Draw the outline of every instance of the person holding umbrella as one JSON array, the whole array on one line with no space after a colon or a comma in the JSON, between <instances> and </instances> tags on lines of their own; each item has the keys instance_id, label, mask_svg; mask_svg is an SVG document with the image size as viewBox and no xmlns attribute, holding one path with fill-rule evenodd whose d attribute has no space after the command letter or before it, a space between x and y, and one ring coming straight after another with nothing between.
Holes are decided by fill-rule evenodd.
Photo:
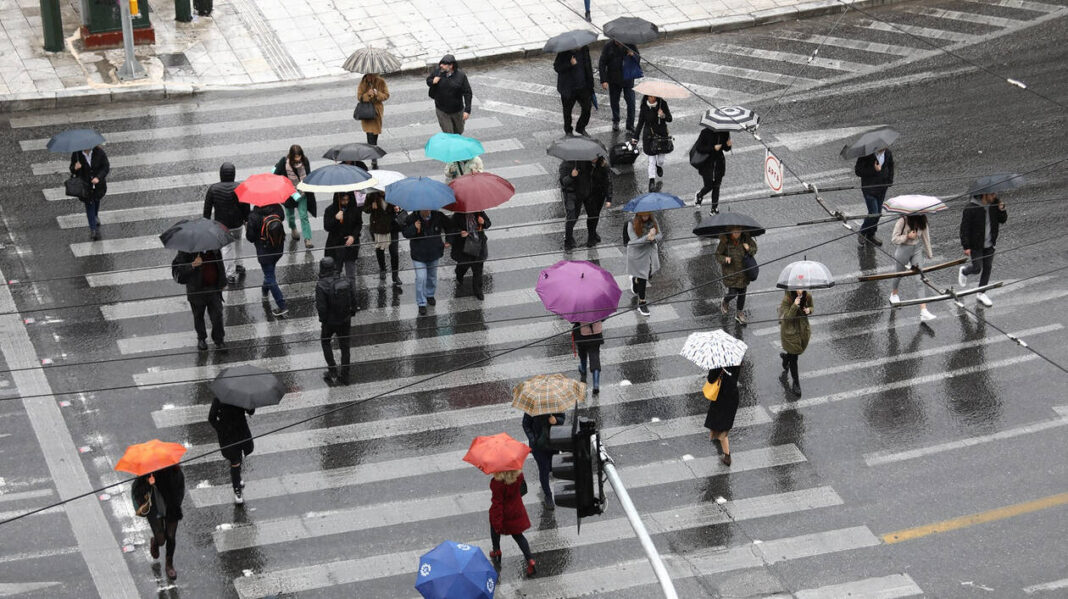
<instances>
[{"instance_id":1,"label":"person holding umbrella","mask_svg":"<svg viewBox=\"0 0 1068 599\"><path fill-rule=\"evenodd\" d=\"M659 192L663 186L663 167L667 154L671 152L673 148L667 125L672 121L671 112L665 99L649 95L644 95L640 105L638 121L633 138L635 143L641 138L643 151L648 157L648 192Z\"/></svg>"},{"instance_id":2,"label":"person holding umbrella","mask_svg":"<svg viewBox=\"0 0 1068 599\"><path fill-rule=\"evenodd\" d=\"M285 212L291 231L292 239L299 242L301 235L297 230L297 216L299 215L301 229L305 242L305 247L309 249L314 247L312 240L312 229L308 215L317 216L315 197L313 193L302 193L296 198L289 198L285 203ZM310 162L300 145L294 144L290 148L287 154L278 161L273 170L273 174L287 177L295 188L311 171Z\"/></svg>"},{"instance_id":3,"label":"person holding umbrella","mask_svg":"<svg viewBox=\"0 0 1068 599\"><path fill-rule=\"evenodd\" d=\"M407 217L402 233L410 241L410 252L416 276L415 287L419 315L427 315L427 305L436 305L435 295L437 280L437 267L445 248L449 246L443 237L449 227L448 219L439 211L425 209L414 212Z\"/></svg>"},{"instance_id":4,"label":"person holding umbrella","mask_svg":"<svg viewBox=\"0 0 1068 599\"><path fill-rule=\"evenodd\" d=\"M463 134L465 123L471 114L473 93L466 74L461 71L453 55L445 54L436 68L428 75L426 82L429 88L429 96L434 100L437 117L442 132L459 134Z\"/></svg>"},{"instance_id":5,"label":"person holding umbrella","mask_svg":"<svg viewBox=\"0 0 1068 599\"><path fill-rule=\"evenodd\" d=\"M359 250L359 240L363 225L362 216L363 212L354 199L352 192L338 192L333 194L333 202L324 212L324 228L327 232L325 256L332 258L340 271L342 264L353 290L356 285L356 266Z\"/></svg>"},{"instance_id":6,"label":"person holding umbrella","mask_svg":"<svg viewBox=\"0 0 1068 599\"><path fill-rule=\"evenodd\" d=\"M611 40L603 46L598 63L599 80L603 89L608 91L610 105L612 113L612 130L617 133L620 129L620 97L622 94L626 107L626 131L634 137L635 114L635 94L633 89L635 78L641 76L641 72L637 47L633 44L624 44L617 40Z\"/></svg>"},{"instance_id":7,"label":"person holding umbrella","mask_svg":"<svg viewBox=\"0 0 1068 599\"><path fill-rule=\"evenodd\" d=\"M397 220L400 213L400 208L392 205L386 201L384 192L376 189L368 192L362 211L370 216L369 228L374 240L376 258L380 269L380 278L383 280L387 271L386 267L385 254L388 249L392 276L392 282L398 293L401 282L399 276L399 236L401 227Z\"/></svg>"},{"instance_id":8,"label":"person holding umbrella","mask_svg":"<svg viewBox=\"0 0 1068 599\"><path fill-rule=\"evenodd\" d=\"M513 399L512 406L524 412L522 425L527 437L529 446L537 464L546 509L554 510L553 496L549 481L552 454L556 453L550 447L550 427L565 424L565 411L586 398L586 385L575 381L560 374L551 375L537 375L517 385L513 390Z\"/></svg>"},{"instance_id":9,"label":"person holding umbrella","mask_svg":"<svg viewBox=\"0 0 1068 599\"><path fill-rule=\"evenodd\" d=\"M725 171L726 160L724 153L731 151L732 145L729 131L717 131L703 127L695 143L693 152L707 157L703 161L693 164L694 154L691 154L691 162L695 167L702 178L703 184L700 190L695 193L695 205L700 206L703 202L705 195L709 193L710 213L715 215L718 211L720 188Z\"/></svg>"},{"instance_id":10,"label":"person holding umbrella","mask_svg":"<svg viewBox=\"0 0 1068 599\"><path fill-rule=\"evenodd\" d=\"M565 214L565 233L564 248L566 252L575 248L574 229L583 207L592 203L591 199L593 195L593 161L563 161L559 167L559 180L564 200ZM587 245L594 238L588 234Z\"/></svg>"},{"instance_id":11,"label":"person holding umbrella","mask_svg":"<svg viewBox=\"0 0 1068 599\"><path fill-rule=\"evenodd\" d=\"M591 59L588 44L583 46L559 52L556 56L553 67L557 75L557 88L561 98L563 113L563 122L565 134L569 136L576 132L580 135L586 136L585 130L590 118L594 83ZM572 114L576 101L580 107L580 116L572 129Z\"/></svg>"},{"instance_id":12,"label":"person holding umbrella","mask_svg":"<svg viewBox=\"0 0 1068 599\"><path fill-rule=\"evenodd\" d=\"M321 345L328 368L323 378L330 385L339 383L347 387L350 380L350 345L351 319L357 310L355 288L348 278L341 278L333 258L328 256L320 260L320 269L315 291L315 305L321 327ZM331 342L336 335L341 355L341 366L340 373L334 358Z\"/></svg>"},{"instance_id":13,"label":"person holding umbrella","mask_svg":"<svg viewBox=\"0 0 1068 599\"><path fill-rule=\"evenodd\" d=\"M550 481L552 455L556 452L549 448L549 432L551 427L564 424L566 416L562 412L534 416L525 412L522 419L522 425L538 469L540 483L543 493L543 504L547 510L553 511L555 508Z\"/></svg>"},{"instance_id":14,"label":"person holding umbrella","mask_svg":"<svg viewBox=\"0 0 1068 599\"><path fill-rule=\"evenodd\" d=\"M447 162L444 168L445 182L449 183L461 176L472 173L481 173L485 171L482 159L478 156L473 157L465 160Z\"/></svg>"},{"instance_id":15,"label":"person holding umbrella","mask_svg":"<svg viewBox=\"0 0 1068 599\"><path fill-rule=\"evenodd\" d=\"M110 165L107 154L101 146L97 145L72 153L69 168L71 175L80 178L85 184L87 194L80 198L83 202L85 207L91 240L95 241L100 239L98 214L100 203L107 191L107 178L110 172Z\"/></svg>"},{"instance_id":16,"label":"person holding umbrella","mask_svg":"<svg viewBox=\"0 0 1068 599\"><path fill-rule=\"evenodd\" d=\"M888 147L900 136L894 129L882 128L862 134L853 144L843 147L840 156L845 159L856 158L855 175L861 178L862 192L868 216L863 220L858 240L861 245L868 241L877 247L883 243L875 236L878 223L887 191L894 181L895 168L893 155Z\"/></svg>"},{"instance_id":17,"label":"person holding umbrella","mask_svg":"<svg viewBox=\"0 0 1068 599\"><path fill-rule=\"evenodd\" d=\"M750 275L744 264L748 258L755 256L757 249L757 243L751 234L740 227L733 227L728 234L720 236L719 242L715 254L717 262L721 265L723 283L727 288L727 292L720 306L721 312L725 317L729 312L729 304L732 299L736 299L736 319L738 323L744 325L748 323L744 310L747 288L750 282Z\"/></svg>"},{"instance_id":18,"label":"person holding umbrella","mask_svg":"<svg viewBox=\"0 0 1068 599\"><path fill-rule=\"evenodd\" d=\"M452 259L456 262L455 273L456 286L460 287L468 270L472 272L472 288L474 296L480 301L484 299L483 290L483 272L484 262L488 257L488 241L484 231L491 226L491 221L485 211L463 213L457 211L450 218L447 238L450 242Z\"/></svg>"},{"instance_id":19,"label":"person holding umbrella","mask_svg":"<svg viewBox=\"0 0 1068 599\"><path fill-rule=\"evenodd\" d=\"M646 301L646 291L648 279L660 269L660 263L658 253L658 242L662 239L663 235L656 220L650 212L638 212L627 225L628 244L626 253L627 259L627 274L632 277L631 291L638 297L638 313L643 316L650 316Z\"/></svg>"},{"instance_id":20,"label":"person holding umbrella","mask_svg":"<svg viewBox=\"0 0 1068 599\"><path fill-rule=\"evenodd\" d=\"M266 303L269 294L273 296L277 307L272 313L276 318L285 317L288 313L287 304L276 278L276 265L281 258L284 247L285 235L284 213L281 204L269 204L271 205L258 206L251 210L246 227L246 239L255 246L258 261L264 274L261 289L262 298Z\"/></svg>"},{"instance_id":21,"label":"person holding umbrella","mask_svg":"<svg viewBox=\"0 0 1068 599\"><path fill-rule=\"evenodd\" d=\"M243 493L244 483L241 476L242 458L252 453L254 449L253 439L245 415L252 416L255 411L254 407L246 409L221 402L218 396L214 396L208 415L208 421L217 434L218 441L223 457L227 459L230 465L230 478L234 494L234 504L244 504Z\"/></svg>"},{"instance_id":22,"label":"person holding umbrella","mask_svg":"<svg viewBox=\"0 0 1068 599\"><path fill-rule=\"evenodd\" d=\"M228 283L237 284L239 276L245 275L245 268L240 264L241 256L241 240L243 236L243 229L250 211L250 205L239 202L235 192L237 186L235 165L225 161L220 168L220 181L209 186L206 193L203 211L203 218L212 218L213 213L216 221L227 227L231 242L223 246L222 255Z\"/></svg>"},{"instance_id":23,"label":"person holding umbrella","mask_svg":"<svg viewBox=\"0 0 1068 599\"><path fill-rule=\"evenodd\" d=\"M590 192L584 204L586 210L587 236L586 247L591 248L596 246L602 239L597 232L599 221L599 216L603 208L611 206L613 195L611 172L607 160L604 156L599 156L592 161Z\"/></svg>"},{"instance_id":24,"label":"person holding umbrella","mask_svg":"<svg viewBox=\"0 0 1068 599\"><path fill-rule=\"evenodd\" d=\"M710 431L710 441L717 446L721 462L728 467L732 462L728 437L728 433L732 429L739 404L738 382L742 371L742 362L748 345L720 329L709 332L697 332L689 334L680 354L701 367L708 369L703 394L709 403L704 424Z\"/></svg>"},{"instance_id":25,"label":"person holding umbrella","mask_svg":"<svg viewBox=\"0 0 1068 599\"><path fill-rule=\"evenodd\" d=\"M571 322L573 337L580 361L579 370L582 383L586 382L588 363L593 375L593 394L599 393L600 366L599 349L603 343L602 322L616 311L622 292L611 273L588 261L561 261L541 272L535 289L545 308Z\"/></svg>"},{"instance_id":26,"label":"person holding umbrella","mask_svg":"<svg viewBox=\"0 0 1068 599\"><path fill-rule=\"evenodd\" d=\"M925 259L934 258L930 240L927 215L923 213L909 213L901 216L895 224L890 241L896 246L894 257L899 269L903 271L910 268L921 269L925 266ZM892 291L889 300L892 305L896 305L900 300L898 293L900 283L903 277L893 279ZM920 315L921 321L927 322L937 317L927 309L927 303L920 304L921 310ZM925 298L925 284L922 279L918 279L918 293L920 298Z\"/></svg>"},{"instance_id":27,"label":"person holding umbrella","mask_svg":"<svg viewBox=\"0 0 1068 599\"><path fill-rule=\"evenodd\" d=\"M592 377L592 395L598 395L601 369L600 354L600 346L604 344L603 329L603 321L598 320L591 322L579 322L573 323L572 334L572 340L578 354L580 379L583 383L587 382L587 364Z\"/></svg>"},{"instance_id":28,"label":"person holding umbrella","mask_svg":"<svg viewBox=\"0 0 1068 599\"><path fill-rule=\"evenodd\" d=\"M834 285L834 279L829 270L823 263L806 260L791 263L784 268L780 275L776 286L784 290L784 297L778 310L781 345L784 351L780 353L783 372L780 378L785 386L787 370L792 378L791 392L797 397L801 396L798 369L798 357L806 350L811 334L808 318L812 313L813 305L811 290L829 288Z\"/></svg>"},{"instance_id":29,"label":"person holding umbrella","mask_svg":"<svg viewBox=\"0 0 1068 599\"><path fill-rule=\"evenodd\" d=\"M184 475L179 463L186 450L185 445L154 440L128 446L124 454L115 465L114 470L132 474L136 477L131 483L131 497L135 514L148 519L152 534L149 546L150 556L158 560L160 545L167 545L165 566L168 579L175 580L177 576L173 561L176 544L176 532L178 523L183 517L182 504L185 494Z\"/></svg>"},{"instance_id":30,"label":"person holding umbrella","mask_svg":"<svg viewBox=\"0 0 1068 599\"><path fill-rule=\"evenodd\" d=\"M1004 203L996 193L1001 189L1008 189L1019 185L1018 175L1002 175L1003 184L973 185L973 189L982 193L973 193L972 198L963 210L960 228L960 240L964 253L972 262L959 270L958 282L962 288L968 285L968 275L980 274L979 286L985 286L989 283L996 243L998 238L1000 226L1007 221L1007 211ZM979 292L976 297L978 301L987 307L992 306L992 301L985 293Z\"/></svg>"},{"instance_id":31,"label":"person holding umbrella","mask_svg":"<svg viewBox=\"0 0 1068 599\"><path fill-rule=\"evenodd\" d=\"M371 145L377 145L378 137L382 131L384 108L384 102L388 100L390 96L388 86L383 78L375 73L365 73L357 87L357 96L358 102L372 104L374 111L374 118L360 120L361 126L366 135L367 143ZM372 159L372 168L377 170L377 159Z\"/></svg>"},{"instance_id":32,"label":"person holding umbrella","mask_svg":"<svg viewBox=\"0 0 1068 599\"><path fill-rule=\"evenodd\" d=\"M207 333L204 316L206 310L212 323L211 336L216 348L220 350L225 349L224 336L225 338L222 291L227 284L221 253L218 249L198 252L179 251L172 262L172 277L176 283L185 285L187 296L192 312L198 341L197 346L200 351L207 350Z\"/></svg>"}]
</instances>

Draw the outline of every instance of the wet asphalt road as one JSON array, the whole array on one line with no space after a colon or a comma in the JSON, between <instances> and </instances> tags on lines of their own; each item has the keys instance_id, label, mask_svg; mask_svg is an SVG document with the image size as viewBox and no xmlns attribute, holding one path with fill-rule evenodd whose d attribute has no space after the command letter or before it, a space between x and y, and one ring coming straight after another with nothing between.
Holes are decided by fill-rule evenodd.
<instances>
[{"instance_id":1,"label":"wet asphalt road","mask_svg":"<svg viewBox=\"0 0 1068 599\"><path fill-rule=\"evenodd\" d=\"M922 193L949 198L950 210L931 219L935 258L957 258L960 194L974 176L1003 171L1026 173L1027 187L1003 195L1009 211L995 259L993 306L931 304L937 320L920 326L917 307L888 310L889 282L857 284L857 275L891 268L888 253L860 247L840 224L791 226L827 216L809 194L769 198L760 178L763 150L747 135L737 135L723 189L727 207L753 216L771 229L760 241L761 278L750 287L748 327L720 317L715 245L689 233L704 212L690 207L663 215L662 270L651 280L652 317L625 313L607 323L602 393L583 408L595 420L684 597L789 595L825 597L849 590L857 596L1062 596L1064 580L1067 403L1064 396L1065 334L1064 167L1067 90L1063 8L1051 4L948 2L875 10L877 17L903 25L1001 75L1025 82L1046 100L947 55L926 56L927 45L854 13L713 36L681 38L646 48L645 55L685 82L719 90L716 103L745 103L763 115L761 132L794 174L823 188L853 185L852 166L837 158L845 139L874 124L897 128L897 180L891 194ZM437 308L417 319L411 270L399 295L380 283L369 246L360 257L362 311L354 321L359 370L353 387L328 389L323 381L310 289L325 236L314 219L316 250L293 247L278 269L292 308L288 321L274 320L258 301L259 270L226 295L229 353L197 352L181 288L168 279L171 255L151 239L182 215L196 215L206 182L222 160L235 161L242 175L265 169L294 142L316 156L339 140L363 140L351 119L350 85L201 98L193 102L7 116L0 138L5 157L1 267L10 293L34 354L15 356L14 340L5 341L0 387L0 509L4 520L60 498L27 405L55 404L92 486L123 479L110 469L128 444L155 438L189 443L191 455L212 449L215 436L204 420L211 397L204 381L234 362L249 361L277 370L292 392L281 405L252 418L254 434L308 420L260 440L246 464L247 504L233 507L222 458L212 457L186 465L187 494L176 562L180 578L171 586L146 555L147 527L131 513L125 488L76 501L69 517L101 511L116 541L99 550L119 552L140 595L178 597L411 597L416 555L445 539L476 542L488 551L486 477L458 461L473 436L504 431L522 439L519 415L507 406L513 384L534 374L574 370L568 341L531 292L538 271L565 257L594 260L617 275L626 274L618 238L622 203L644 189L644 158L614 178L617 203L604 215L599 248L562 254L562 204L554 194L556 165L542 148L562 131L548 59L470 67L477 104L467 132L487 143L486 168L511 178L522 196L493 211L485 302L454 286L448 258L442 262ZM533 484L528 500L540 576L524 582L517 552L507 539L499 597L638 597L655 593L650 571L613 497L605 515L585 521L579 536L568 511L544 512ZM6 523L0 539L0 592L39 597L101 596L63 510ZM721 327L749 343L731 471L719 465L703 431L702 373L676 354L688 332ZM801 358L802 399L793 398L779 379L774 279L783 265L803 256L829 264L840 284L817 295L811 346ZM75 201L56 199L65 168L42 145L68 121L96 126L107 138L113 169L102 215L104 241L90 244ZM418 176L441 172L418 151L436 126L419 78L396 76L381 144L392 153L382 166ZM703 104L693 99L672 103L677 150L666 165L665 190L690 200L700 180L684 160ZM991 521L895 542L892 533L983 512ZM42 359L53 396L34 397L24 389L26 368ZM863 211L858 190L826 192L825 202L849 214ZM437 373L441 378L317 418L328 410ZM607 143L612 141L604 95L589 130ZM803 68L786 60L810 52L828 34L817 61ZM732 74L703 72L693 63L730 65ZM941 288L956 284L948 269L931 276ZM535 347L498 355L543 336Z\"/></svg>"}]
</instances>

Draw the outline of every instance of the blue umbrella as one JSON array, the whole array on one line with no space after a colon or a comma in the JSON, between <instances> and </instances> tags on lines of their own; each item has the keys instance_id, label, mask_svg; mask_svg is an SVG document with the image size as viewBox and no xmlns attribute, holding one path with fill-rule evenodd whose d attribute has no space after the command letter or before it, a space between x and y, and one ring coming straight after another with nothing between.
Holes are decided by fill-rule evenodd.
<instances>
[{"instance_id":1,"label":"blue umbrella","mask_svg":"<svg viewBox=\"0 0 1068 599\"><path fill-rule=\"evenodd\" d=\"M376 184L376 180L365 170L352 165L336 164L318 168L310 172L304 180L297 184L297 189L304 192L317 192L330 193L352 191L369 188Z\"/></svg>"},{"instance_id":2,"label":"blue umbrella","mask_svg":"<svg viewBox=\"0 0 1068 599\"><path fill-rule=\"evenodd\" d=\"M447 184L425 177L409 177L386 186L386 190L389 203L409 211L428 210L437 210L455 201L454 191Z\"/></svg>"},{"instance_id":3,"label":"blue umbrella","mask_svg":"<svg viewBox=\"0 0 1068 599\"><path fill-rule=\"evenodd\" d=\"M48 151L56 153L70 153L90 149L102 144L105 142L103 136L95 130L85 129L72 129L57 134L50 139L46 147Z\"/></svg>"},{"instance_id":4,"label":"blue umbrella","mask_svg":"<svg viewBox=\"0 0 1068 599\"><path fill-rule=\"evenodd\" d=\"M464 161L469 160L484 153L485 151L480 141L476 139L457 134L447 133L437 133L428 140L423 151L427 157L447 163Z\"/></svg>"},{"instance_id":5,"label":"blue umbrella","mask_svg":"<svg viewBox=\"0 0 1068 599\"><path fill-rule=\"evenodd\" d=\"M632 199L624 206L623 211L634 213L641 212L652 212L656 211L680 208L685 206L685 202L676 196L670 194L655 192L640 195Z\"/></svg>"},{"instance_id":6,"label":"blue umbrella","mask_svg":"<svg viewBox=\"0 0 1068 599\"><path fill-rule=\"evenodd\" d=\"M497 573L493 566L479 548L451 541L445 541L421 557L415 587L425 599L492 599L497 582Z\"/></svg>"}]
</instances>

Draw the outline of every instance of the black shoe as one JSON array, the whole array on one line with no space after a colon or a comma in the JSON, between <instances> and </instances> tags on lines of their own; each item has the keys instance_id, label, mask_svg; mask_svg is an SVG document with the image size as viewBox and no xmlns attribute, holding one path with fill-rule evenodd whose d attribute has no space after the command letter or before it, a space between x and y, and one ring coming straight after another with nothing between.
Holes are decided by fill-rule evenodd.
<instances>
[{"instance_id":1,"label":"black shoe","mask_svg":"<svg viewBox=\"0 0 1068 599\"><path fill-rule=\"evenodd\" d=\"M574 238L569 238L565 240L564 247L565 251L570 251L574 249L576 245Z\"/></svg>"},{"instance_id":2,"label":"black shoe","mask_svg":"<svg viewBox=\"0 0 1068 599\"><path fill-rule=\"evenodd\" d=\"M379 275L379 280L384 281L387 275L387 271L385 270L380 270Z\"/></svg>"},{"instance_id":3,"label":"black shoe","mask_svg":"<svg viewBox=\"0 0 1068 599\"><path fill-rule=\"evenodd\" d=\"M484 296L482 290L478 290L474 292L474 294L475 298L481 301L484 300Z\"/></svg>"},{"instance_id":4,"label":"black shoe","mask_svg":"<svg viewBox=\"0 0 1068 599\"><path fill-rule=\"evenodd\" d=\"M657 166L656 168L656 172L658 177L663 177L663 169L661 166Z\"/></svg>"},{"instance_id":5,"label":"black shoe","mask_svg":"<svg viewBox=\"0 0 1068 599\"><path fill-rule=\"evenodd\" d=\"M618 122L613 122L612 125L612 131L615 132L619 132L620 130L620 126Z\"/></svg>"},{"instance_id":6,"label":"black shoe","mask_svg":"<svg viewBox=\"0 0 1068 599\"><path fill-rule=\"evenodd\" d=\"M574 136L573 130L565 128L565 136L572 137Z\"/></svg>"},{"instance_id":7,"label":"black shoe","mask_svg":"<svg viewBox=\"0 0 1068 599\"><path fill-rule=\"evenodd\" d=\"M795 396L800 397L802 392L798 381L792 381L791 391Z\"/></svg>"},{"instance_id":8,"label":"black shoe","mask_svg":"<svg viewBox=\"0 0 1068 599\"><path fill-rule=\"evenodd\" d=\"M378 165L377 160L372 160L371 165L371 169L373 170L378 169Z\"/></svg>"},{"instance_id":9,"label":"black shoe","mask_svg":"<svg viewBox=\"0 0 1068 599\"><path fill-rule=\"evenodd\" d=\"M631 139L634 139L635 135L635 131L633 127L634 126L628 126L626 130Z\"/></svg>"},{"instance_id":10,"label":"black shoe","mask_svg":"<svg viewBox=\"0 0 1068 599\"><path fill-rule=\"evenodd\" d=\"M580 382L585 383L587 382L587 373L582 371L580 371L580 379L579 377Z\"/></svg>"},{"instance_id":11,"label":"black shoe","mask_svg":"<svg viewBox=\"0 0 1068 599\"><path fill-rule=\"evenodd\" d=\"M458 272L456 273L455 284L460 287L463 283L465 275Z\"/></svg>"},{"instance_id":12,"label":"black shoe","mask_svg":"<svg viewBox=\"0 0 1068 599\"><path fill-rule=\"evenodd\" d=\"M218 341L214 343L216 350L221 351L226 351L226 346L224 341Z\"/></svg>"},{"instance_id":13,"label":"black shoe","mask_svg":"<svg viewBox=\"0 0 1068 599\"><path fill-rule=\"evenodd\" d=\"M418 309L418 315L423 316L427 314L427 307L425 306L419 306Z\"/></svg>"},{"instance_id":14,"label":"black shoe","mask_svg":"<svg viewBox=\"0 0 1068 599\"><path fill-rule=\"evenodd\" d=\"M648 191L651 192L655 192L656 180L652 178L650 178L648 184Z\"/></svg>"},{"instance_id":15,"label":"black shoe","mask_svg":"<svg viewBox=\"0 0 1068 599\"><path fill-rule=\"evenodd\" d=\"M246 269L244 266L240 265L236 265L235 268L236 271L239 276L244 276L246 273Z\"/></svg>"},{"instance_id":16,"label":"black shoe","mask_svg":"<svg viewBox=\"0 0 1068 599\"><path fill-rule=\"evenodd\" d=\"M592 22L592 20L591 15L589 11L586 11L584 17L587 22Z\"/></svg>"},{"instance_id":17,"label":"black shoe","mask_svg":"<svg viewBox=\"0 0 1068 599\"><path fill-rule=\"evenodd\" d=\"M206 340L200 339L202 340L198 340L197 349L203 351L207 351L208 347Z\"/></svg>"},{"instance_id":18,"label":"black shoe","mask_svg":"<svg viewBox=\"0 0 1068 599\"><path fill-rule=\"evenodd\" d=\"M589 137L587 133L584 129L576 129L576 133L581 136L585 137Z\"/></svg>"},{"instance_id":19,"label":"black shoe","mask_svg":"<svg viewBox=\"0 0 1068 599\"><path fill-rule=\"evenodd\" d=\"M392 282L395 287L401 287L402 283L400 279L398 274L395 272L393 272L392 277Z\"/></svg>"},{"instance_id":20,"label":"black shoe","mask_svg":"<svg viewBox=\"0 0 1068 599\"><path fill-rule=\"evenodd\" d=\"M789 366L787 360L787 354L780 351L779 355L781 359L781 364L784 371L788 369Z\"/></svg>"},{"instance_id":21,"label":"black shoe","mask_svg":"<svg viewBox=\"0 0 1068 599\"><path fill-rule=\"evenodd\" d=\"M98 241L100 238L99 232L96 230L91 230L90 235L90 240L93 241Z\"/></svg>"},{"instance_id":22,"label":"black shoe","mask_svg":"<svg viewBox=\"0 0 1068 599\"><path fill-rule=\"evenodd\" d=\"M591 235L595 243L600 243L603 239L595 232L594 231Z\"/></svg>"},{"instance_id":23,"label":"black shoe","mask_svg":"<svg viewBox=\"0 0 1068 599\"><path fill-rule=\"evenodd\" d=\"M660 192L662 190L663 186L663 182L664 181L660 180L656 182L654 191L656 192Z\"/></svg>"},{"instance_id":24,"label":"black shoe","mask_svg":"<svg viewBox=\"0 0 1068 599\"><path fill-rule=\"evenodd\" d=\"M431 306L435 306L436 305L436 301L435 297L431 296L430 296L426 298L427 304Z\"/></svg>"},{"instance_id":25,"label":"black shoe","mask_svg":"<svg viewBox=\"0 0 1068 599\"><path fill-rule=\"evenodd\" d=\"M337 378L336 374L328 370L322 376L323 380L329 385L333 385L337 383Z\"/></svg>"},{"instance_id":26,"label":"black shoe","mask_svg":"<svg viewBox=\"0 0 1068 599\"><path fill-rule=\"evenodd\" d=\"M727 454L723 454L720 458L720 460L725 466L730 467L732 463L732 459L730 454L728 452Z\"/></svg>"},{"instance_id":27,"label":"black shoe","mask_svg":"<svg viewBox=\"0 0 1068 599\"><path fill-rule=\"evenodd\" d=\"M350 380L348 376L347 375L343 375L338 377L338 384L341 386L347 386L350 384Z\"/></svg>"},{"instance_id":28,"label":"black shoe","mask_svg":"<svg viewBox=\"0 0 1068 599\"><path fill-rule=\"evenodd\" d=\"M236 273L233 275L227 276L226 279L228 284L233 285L238 283L239 281L239 277Z\"/></svg>"},{"instance_id":29,"label":"black shoe","mask_svg":"<svg viewBox=\"0 0 1068 599\"><path fill-rule=\"evenodd\" d=\"M703 202L704 198L700 194L699 192L695 192L695 206L700 206Z\"/></svg>"},{"instance_id":30,"label":"black shoe","mask_svg":"<svg viewBox=\"0 0 1068 599\"><path fill-rule=\"evenodd\" d=\"M873 235L869 238L869 241L873 244L878 247L883 245L883 242L879 239Z\"/></svg>"}]
</instances>

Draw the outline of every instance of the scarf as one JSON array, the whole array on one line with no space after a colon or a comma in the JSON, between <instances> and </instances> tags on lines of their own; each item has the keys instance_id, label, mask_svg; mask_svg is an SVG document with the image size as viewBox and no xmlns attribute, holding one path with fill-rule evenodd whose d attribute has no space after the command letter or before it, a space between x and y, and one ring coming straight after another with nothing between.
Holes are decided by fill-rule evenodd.
<instances>
[{"instance_id":1,"label":"scarf","mask_svg":"<svg viewBox=\"0 0 1068 599\"><path fill-rule=\"evenodd\" d=\"M477 213L469 213L465 215L466 219L466 229L468 232L470 237L477 239L479 235L480 228L477 222Z\"/></svg>"},{"instance_id":2,"label":"scarf","mask_svg":"<svg viewBox=\"0 0 1068 599\"><path fill-rule=\"evenodd\" d=\"M305 178L307 174L305 169L303 163L299 163L295 169L287 157L285 163L286 171L286 175L294 185L298 184Z\"/></svg>"}]
</instances>

